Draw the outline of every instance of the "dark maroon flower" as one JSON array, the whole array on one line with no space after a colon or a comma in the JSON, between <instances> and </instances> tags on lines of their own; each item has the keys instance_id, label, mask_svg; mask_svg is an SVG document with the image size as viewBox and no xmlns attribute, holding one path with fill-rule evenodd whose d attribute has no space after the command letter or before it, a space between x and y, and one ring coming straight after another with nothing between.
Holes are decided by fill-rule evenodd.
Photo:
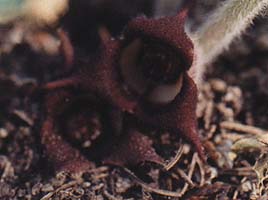
<instances>
[{"instance_id":1,"label":"dark maroon flower","mask_svg":"<svg viewBox=\"0 0 268 200\"><path fill-rule=\"evenodd\" d=\"M158 163L164 162L156 153L152 147L152 141L146 136L136 130L125 128L122 131L120 125L122 118L121 113L117 110L109 105L105 104L92 95L81 95L75 98L75 93L69 90L61 90L55 91L48 95L46 100L47 104L47 111L45 120L44 120L41 132L41 137L48 157L54 164L56 171L64 170L72 172L76 172L85 170L94 166L94 164L86 159L85 155L92 159L98 157L103 158L104 163L122 165L135 165L147 161Z\"/></svg>"},{"instance_id":2,"label":"dark maroon flower","mask_svg":"<svg viewBox=\"0 0 268 200\"><path fill-rule=\"evenodd\" d=\"M111 145L112 154L102 159L107 162L121 165L128 164L135 164L145 161L161 162L161 158L157 155L152 147L152 143L147 136L142 135L139 131L121 127L122 119L127 114L132 116L146 125L158 129L166 130L181 135L194 144L200 156L204 158L203 149L197 131L197 125L195 113L197 101L197 90L195 84L187 73L193 62L193 45L184 31L184 23L189 9L185 8L177 16L154 19L150 19L143 17L139 17L129 22L121 38L117 39L104 37L98 53L89 66L82 66L68 78L49 83L44 87L47 91L51 91L46 100L46 117L41 132L42 142L46 148L49 157L55 164L57 168L74 171L83 170L91 165L87 159L79 153L77 149L62 138L67 137L75 139L73 134L63 135L59 133L63 130L67 132L75 127L78 131L81 127L75 125L75 120L70 122L71 128L58 130L58 116L65 117L69 114L63 115L65 109L71 106L70 102L87 95L94 96L94 101L91 105L91 115L82 111L75 118L87 119L91 130L86 130L84 134L80 135L80 139L91 137L96 127L101 129L109 124L121 135L118 143ZM101 107L98 102L113 110L116 115L106 115L115 117L100 121L101 117L97 117L103 112L92 107Z\"/></svg>"}]
</instances>

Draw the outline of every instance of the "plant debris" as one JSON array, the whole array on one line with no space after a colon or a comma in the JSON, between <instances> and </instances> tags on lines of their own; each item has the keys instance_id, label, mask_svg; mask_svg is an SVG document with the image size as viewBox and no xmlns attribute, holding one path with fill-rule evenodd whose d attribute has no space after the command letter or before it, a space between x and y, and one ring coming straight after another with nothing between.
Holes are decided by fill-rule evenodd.
<instances>
[{"instance_id":1,"label":"plant debris","mask_svg":"<svg viewBox=\"0 0 268 200\"><path fill-rule=\"evenodd\" d=\"M85 94L86 90L74 88L57 89L46 94L43 100L44 93L32 93L40 85L44 85L55 79L72 75L81 66L93 66L96 50L101 40L107 43L107 38L117 36L130 19L139 13L133 8L125 6L125 13L115 12L114 7L104 2L102 4L82 3L78 0L71 3L70 10L62 20L63 28L57 31L43 30L43 34L32 32L33 35L38 34L39 44L48 45L46 41L52 43L52 51L48 51L49 48L34 48L35 40L25 39L19 44L10 41L5 37L20 24L15 24L0 31L1 36L0 79L0 146L0 199L56 200L65 199L123 199L233 199L267 199L267 144L266 140L267 130L267 103L268 97L267 86L267 57L268 45L260 40L267 37L267 19L257 20L256 25L252 28L209 68L204 83L200 86L196 115L199 135L208 158L205 164L195 151L193 143L165 128L154 128L162 123L148 123L156 117L153 113L147 116L140 111L136 113L128 103L124 108L124 114L120 113L121 109L110 107L111 103L99 101L96 95L89 94L79 97L81 93ZM203 9L211 9L213 2L208 1L196 7L196 17L200 16ZM134 37L140 37L140 30L132 36L130 29L125 32L129 38L124 47L130 44ZM111 19L102 19L99 7L104 6ZM132 31L137 26L146 22L145 18L138 18L131 26ZM77 30L83 29L88 33L87 39L77 37ZM144 1L136 0L141 10L148 14ZM153 69L150 84L161 78ZM90 16L87 26L80 22L81 16ZM56 151L69 159L59 160L52 151ZM73 170L79 166L77 173L60 172L62 168ZM124 16L122 24L112 21L119 16ZM142 58L142 63L154 56L149 55ZM76 13L78 8L80 12L73 20L71 13ZM149 73L150 65L146 65L145 73ZM40 127L47 136L40 136ZM140 93L142 102L147 94ZM164 77L165 81L174 81L168 77ZM52 137L48 130L57 133ZM52 143L64 138L64 142ZM41 139L47 150L40 145ZM146 45L142 51L151 49ZM120 97L111 104L121 101ZM131 93L132 89L122 88ZM94 41L90 46L87 41ZM80 39L85 41L82 46ZM55 166L59 172L54 172ZM85 12L89 8L92 12ZM2 47L9 49L3 51ZM68 34L64 30L68 30Z\"/></svg>"}]
</instances>

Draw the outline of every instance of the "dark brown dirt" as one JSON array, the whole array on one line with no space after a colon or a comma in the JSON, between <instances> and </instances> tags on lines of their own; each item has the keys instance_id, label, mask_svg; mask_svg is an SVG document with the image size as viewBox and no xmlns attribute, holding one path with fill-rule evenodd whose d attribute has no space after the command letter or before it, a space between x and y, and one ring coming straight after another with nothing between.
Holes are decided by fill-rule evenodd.
<instances>
[{"instance_id":1,"label":"dark brown dirt","mask_svg":"<svg viewBox=\"0 0 268 200\"><path fill-rule=\"evenodd\" d=\"M147 200L154 199L251 199L266 198L267 193L258 194L257 177L252 167L260 154L248 153L237 154L231 150L232 146L237 139L254 136L266 132L261 130L268 129L268 35L268 22L266 17L255 20L255 24L239 39L232 44L229 50L219 57L207 70L204 83L200 88L200 93L197 113L199 120L199 130L209 158L207 164L203 164L189 144L173 135L166 132L148 133L153 139L155 148L167 161L176 154L176 149L180 149L181 155L177 164L168 171L159 166L147 163L139 168L131 169L97 165L97 168L81 174L72 175L64 173L54 174L51 165L44 156L38 135L42 114L41 105L43 100L38 96L30 98L24 94L32 87L53 79L61 74L63 59L60 55L48 55L45 51L33 50L31 41L27 40L18 45L11 44L13 50L1 53L0 58L0 199L7 200L29 199L56 200L84 200L88 199L99 200L107 199L111 200L130 199L136 200L141 199ZM115 36L119 33L126 22L132 17L141 13L151 14L150 2L136 1L135 7L118 0L113 4L109 1L95 5L90 3L72 2L72 6L70 11L61 22L69 33L76 50L77 63L83 63L93 55L98 43L97 27L104 24ZM6 43L5 39L18 24L14 23L13 28L7 27L1 29L0 49ZM194 16L198 18L206 9L214 7L210 1L198 8L200 12ZM88 21L82 20L86 16Z\"/></svg>"}]
</instances>

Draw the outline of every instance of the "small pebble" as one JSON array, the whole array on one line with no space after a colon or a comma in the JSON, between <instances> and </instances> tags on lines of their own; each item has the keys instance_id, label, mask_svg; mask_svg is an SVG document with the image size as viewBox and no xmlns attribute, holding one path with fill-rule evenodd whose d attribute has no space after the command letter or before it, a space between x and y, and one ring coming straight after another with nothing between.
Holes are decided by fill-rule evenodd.
<instances>
[{"instance_id":1,"label":"small pebble","mask_svg":"<svg viewBox=\"0 0 268 200\"><path fill-rule=\"evenodd\" d=\"M227 86L225 82L219 79L212 79L210 82L211 87L215 92L219 92L222 93L226 92Z\"/></svg>"},{"instance_id":2,"label":"small pebble","mask_svg":"<svg viewBox=\"0 0 268 200\"><path fill-rule=\"evenodd\" d=\"M53 186L50 184L46 184L41 188L42 192L50 192L54 190Z\"/></svg>"},{"instance_id":3,"label":"small pebble","mask_svg":"<svg viewBox=\"0 0 268 200\"><path fill-rule=\"evenodd\" d=\"M87 188L91 186L91 183L89 182L85 182L81 185L85 188Z\"/></svg>"},{"instance_id":4,"label":"small pebble","mask_svg":"<svg viewBox=\"0 0 268 200\"><path fill-rule=\"evenodd\" d=\"M8 131L6 129L2 128L0 128L0 138L2 138L2 139L7 137L8 135Z\"/></svg>"}]
</instances>

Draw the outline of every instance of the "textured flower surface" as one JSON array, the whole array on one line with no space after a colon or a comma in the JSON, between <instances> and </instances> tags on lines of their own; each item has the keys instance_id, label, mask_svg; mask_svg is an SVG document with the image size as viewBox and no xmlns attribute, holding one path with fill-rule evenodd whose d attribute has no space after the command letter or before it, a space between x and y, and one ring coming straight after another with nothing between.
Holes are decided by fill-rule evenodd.
<instances>
[{"instance_id":1,"label":"textured flower surface","mask_svg":"<svg viewBox=\"0 0 268 200\"><path fill-rule=\"evenodd\" d=\"M45 100L45 118L42 124L41 133L41 140L48 157L54 164L56 170L64 170L78 173L95 165L91 161L97 158L106 164L125 165L136 165L146 161L163 164L163 159L157 154L149 137L143 134L142 127L148 127L152 129L168 131L182 136L193 144L201 157L205 159L202 145L197 132L197 122L195 113L197 101L197 89L195 83L188 74L194 60L193 47L192 43L184 31L184 23L188 13L188 8L184 8L176 16L151 19L140 17L131 20L120 38L113 38L106 34L102 34L102 42L96 55L88 66L80 66L68 77L48 83L43 87L47 94Z\"/></svg>"}]
</instances>

